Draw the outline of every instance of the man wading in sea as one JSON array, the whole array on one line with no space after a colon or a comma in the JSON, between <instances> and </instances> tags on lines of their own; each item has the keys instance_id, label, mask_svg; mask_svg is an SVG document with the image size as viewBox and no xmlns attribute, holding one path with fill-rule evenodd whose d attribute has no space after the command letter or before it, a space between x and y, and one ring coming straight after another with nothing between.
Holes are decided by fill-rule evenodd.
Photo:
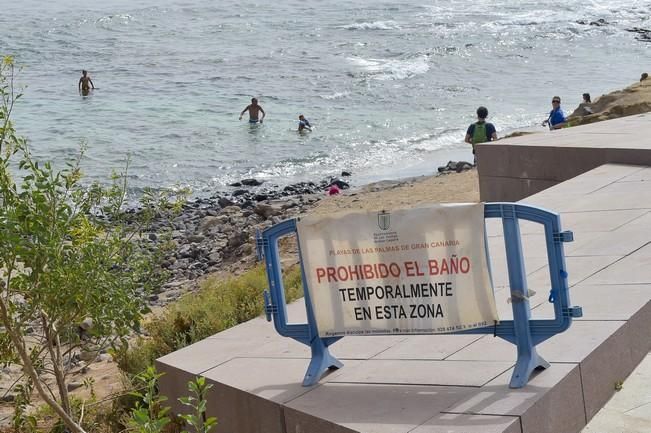
<instances>
[{"instance_id":1,"label":"man wading in sea","mask_svg":"<svg viewBox=\"0 0 651 433\"><path fill-rule=\"evenodd\" d=\"M78 85L79 90L83 96L87 96L89 94L91 87L88 85L92 86L92 89L95 89L94 85L92 81L88 75L86 70L82 70L82 75L79 80Z\"/></svg>"},{"instance_id":2,"label":"man wading in sea","mask_svg":"<svg viewBox=\"0 0 651 433\"><path fill-rule=\"evenodd\" d=\"M239 117L240 121L245 112L249 111L249 123L251 124L262 123L265 116L265 112L262 107L258 103L257 98L252 98L251 104L246 107L241 113ZM263 117L259 118L259 115L260 111Z\"/></svg>"}]
</instances>

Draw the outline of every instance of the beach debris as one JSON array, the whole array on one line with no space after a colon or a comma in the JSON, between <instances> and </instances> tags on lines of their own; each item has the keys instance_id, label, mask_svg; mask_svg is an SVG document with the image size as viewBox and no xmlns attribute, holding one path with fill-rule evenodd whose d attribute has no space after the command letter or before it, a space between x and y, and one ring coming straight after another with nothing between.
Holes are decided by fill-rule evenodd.
<instances>
[{"instance_id":1,"label":"beach debris","mask_svg":"<svg viewBox=\"0 0 651 433\"><path fill-rule=\"evenodd\" d=\"M469 162L463 161L450 161L444 166L438 167L438 172L441 173L457 172L457 173L471 169L475 166Z\"/></svg>"}]
</instances>

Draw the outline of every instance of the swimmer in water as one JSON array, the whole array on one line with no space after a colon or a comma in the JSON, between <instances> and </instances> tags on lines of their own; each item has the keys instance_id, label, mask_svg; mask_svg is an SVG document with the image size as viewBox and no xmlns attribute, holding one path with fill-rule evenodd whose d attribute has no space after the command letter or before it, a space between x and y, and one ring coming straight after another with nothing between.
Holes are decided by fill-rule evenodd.
<instances>
[{"instance_id":1,"label":"swimmer in water","mask_svg":"<svg viewBox=\"0 0 651 433\"><path fill-rule=\"evenodd\" d=\"M298 132L301 132L305 130L312 131L310 123L302 114L299 117Z\"/></svg>"},{"instance_id":2,"label":"swimmer in water","mask_svg":"<svg viewBox=\"0 0 651 433\"><path fill-rule=\"evenodd\" d=\"M87 96L89 94L91 87L95 89L94 85L92 81L88 75L86 70L82 70L82 75L79 80L78 85L79 90L80 92L83 96Z\"/></svg>"},{"instance_id":3,"label":"swimmer in water","mask_svg":"<svg viewBox=\"0 0 651 433\"><path fill-rule=\"evenodd\" d=\"M262 107L258 103L257 98L252 98L251 104L246 107L241 113L239 117L240 121L245 112L249 111L249 123L252 124L263 123L263 120L266 114ZM262 117L260 119L259 116L260 111L262 113Z\"/></svg>"}]
</instances>

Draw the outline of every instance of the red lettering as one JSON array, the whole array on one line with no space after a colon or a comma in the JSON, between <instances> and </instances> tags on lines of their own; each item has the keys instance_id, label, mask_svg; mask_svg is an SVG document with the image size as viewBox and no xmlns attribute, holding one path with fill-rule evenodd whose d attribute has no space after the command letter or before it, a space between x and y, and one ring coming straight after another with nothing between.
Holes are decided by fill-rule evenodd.
<instances>
[{"instance_id":1,"label":"red lettering","mask_svg":"<svg viewBox=\"0 0 651 433\"><path fill-rule=\"evenodd\" d=\"M322 278L326 276L326 272L324 268L318 267L320 268L316 268L316 274L318 283L320 283Z\"/></svg>"}]
</instances>

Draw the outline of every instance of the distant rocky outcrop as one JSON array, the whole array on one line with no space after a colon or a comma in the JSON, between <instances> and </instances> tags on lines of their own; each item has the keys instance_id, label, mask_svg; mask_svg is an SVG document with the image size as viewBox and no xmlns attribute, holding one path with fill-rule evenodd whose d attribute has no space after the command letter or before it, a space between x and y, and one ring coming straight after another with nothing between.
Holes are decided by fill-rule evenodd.
<instances>
[{"instance_id":1,"label":"distant rocky outcrop","mask_svg":"<svg viewBox=\"0 0 651 433\"><path fill-rule=\"evenodd\" d=\"M582 103L568 118L570 125L574 126L612 119L620 117L644 113L651 111L651 80L647 79L641 79L641 81L623 89L606 94L599 97L591 103Z\"/></svg>"}]
</instances>

